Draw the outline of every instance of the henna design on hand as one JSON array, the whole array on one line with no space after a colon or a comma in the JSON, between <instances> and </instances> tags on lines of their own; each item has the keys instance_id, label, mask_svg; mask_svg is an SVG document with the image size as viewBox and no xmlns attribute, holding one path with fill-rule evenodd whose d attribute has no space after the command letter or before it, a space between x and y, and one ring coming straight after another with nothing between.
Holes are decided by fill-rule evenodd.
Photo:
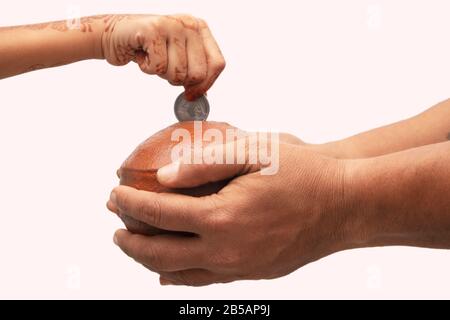
<instances>
[{"instance_id":1,"label":"henna design on hand","mask_svg":"<svg viewBox=\"0 0 450 320\"><path fill-rule=\"evenodd\" d=\"M137 48L129 44L123 44L117 43L114 49L111 53L112 59L108 60L111 64L120 66L128 64L131 61L137 62L139 57L147 57L147 53L142 46ZM123 20L132 20L142 15L133 15L112 15L104 17L103 21L105 25L103 32L104 36L104 39L108 39L114 31L117 24ZM110 40L106 40L107 43Z\"/></svg>"},{"instance_id":2,"label":"henna design on hand","mask_svg":"<svg viewBox=\"0 0 450 320\"><path fill-rule=\"evenodd\" d=\"M116 58L119 64L124 65L131 61L134 61L136 58L136 50L130 45L124 46L119 44L117 47L116 54Z\"/></svg>"},{"instance_id":3,"label":"henna design on hand","mask_svg":"<svg viewBox=\"0 0 450 320\"><path fill-rule=\"evenodd\" d=\"M183 28L192 30L193 31L198 32L199 30L199 24L198 20L194 18L187 15L177 16L170 16L165 16L165 18L166 18L182 25Z\"/></svg>"},{"instance_id":4,"label":"henna design on hand","mask_svg":"<svg viewBox=\"0 0 450 320\"><path fill-rule=\"evenodd\" d=\"M106 25L104 31L105 33L111 32L111 34L114 30L115 25L126 17L128 16L126 15L112 15L104 18L104 22Z\"/></svg>"}]
</instances>

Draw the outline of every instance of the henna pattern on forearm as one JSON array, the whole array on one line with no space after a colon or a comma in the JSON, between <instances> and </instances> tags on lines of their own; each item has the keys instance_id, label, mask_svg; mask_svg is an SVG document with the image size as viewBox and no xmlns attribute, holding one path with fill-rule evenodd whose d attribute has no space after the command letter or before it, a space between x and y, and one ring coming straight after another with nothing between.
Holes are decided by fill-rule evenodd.
<instances>
[{"instance_id":1,"label":"henna pattern on forearm","mask_svg":"<svg viewBox=\"0 0 450 320\"><path fill-rule=\"evenodd\" d=\"M50 29L61 32L65 32L71 30L79 30L83 32L93 32L93 24L97 21L102 20L107 26L109 21L113 19L110 19L117 16L115 15L97 15L99 16L85 17L78 19L49 22L27 25L16 26L6 27L0 27L0 31L5 30L18 30L22 29L39 31L46 29Z\"/></svg>"},{"instance_id":2,"label":"henna pattern on forearm","mask_svg":"<svg viewBox=\"0 0 450 320\"><path fill-rule=\"evenodd\" d=\"M113 32L117 24L123 20L133 20L143 15L132 15L124 14L120 15L112 14L106 14L104 15L100 15L80 18L80 19L57 21L26 25L16 26L0 27L0 33L10 31L22 31L26 30L31 31L48 31L53 30L61 33L71 31L76 31L85 33L100 32L109 37ZM130 45L118 45L115 53L121 65L128 63L130 61L136 61L137 56L140 54L145 54L142 48L135 49ZM71 62L66 60L66 62L54 63L45 63L40 62L32 65L22 67L21 73L60 66Z\"/></svg>"},{"instance_id":3,"label":"henna pattern on forearm","mask_svg":"<svg viewBox=\"0 0 450 320\"><path fill-rule=\"evenodd\" d=\"M56 21L54 22L50 22L42 23L27 25L14 26L6 27L0 27L0 31L25 30L40 31L49 28L57 31L64 32L69 30L69 27L67 26L68 22L66 21Z\"/></svg>"},{"instance_id":4,"label":"henna pattern on forearm","mask_svg":"<svg viewBox=\"0 0 450 320\"><path fill-rule=\"evenodd\" d=\"M101 15L79 18L81 19L65 20L57 21L26 25L0 27L0 31L21 30L21 29L32 30L38 31L46 29L50 29L61 32L64 32L72 30L79 30L83 32L93 32L93 24L98 21L102 21L104 25L104 33L113 32L116 24L117 23L124 19L132 19L138 15L129 15L125 14L121 15L117 14L104 14L106 15Z\"/></svg>"}]
</instances>

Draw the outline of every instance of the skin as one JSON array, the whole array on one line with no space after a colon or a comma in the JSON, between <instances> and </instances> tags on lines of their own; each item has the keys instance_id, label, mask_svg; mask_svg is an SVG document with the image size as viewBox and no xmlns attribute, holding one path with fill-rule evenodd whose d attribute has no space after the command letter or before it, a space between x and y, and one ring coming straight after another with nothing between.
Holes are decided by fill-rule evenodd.
<instances>
[{"instance_id":1,"label":"skin","mask_svg":"<svg viewBox=\"0 0 450 320\"><path fill-rule=\"evenodd\" d=\"M170 235L147 237L120 230L114 236L115 243L128 255L149 269L160 274L161 285L180 285L199 286L248 279L271 279L286 275L307 264L342 250L378 246L409 246L450 249L450 142L447 137L450 126L449 101L445 101L419 116L393 125L378 129L341 141L318 146L309 145L290 135L284 135L280 148L280 169L277 175L265 176L260 174L261 167L253 165L188 165L175 163L158 170L158 182L168 187L191 187L212 181L235 177L224 189L217 194L201 198L145 192L122 186L114 189L107 205L110 210L118 214L124 214L159 228L192 233L192 237ZM338 147L346 146L342 154L337 154Z\"/></svg>"},{"instance_id":2,"label":"skin","mask_svg":"<svg viewBox=\"0 0 450 320\"><path fill-rule=\"evenodd\" d=\"M292 135L283 134L280 149L280 172L274 176L259 175L261 167L253 165L193 165L173 164L158 171L159 182L169 187L191 187L205 183L234 177L230 184L217 194L201 198L145 192L126 187L118 187L112 193L107 208L118 214L125 214L156 227L184 233L149 237L134 235L125 230L118 230L113 240L128 255L149 269L160 274L161 284L197 286L246 279L269 279L284 276L307 264L339 251L363 247L400 245L450 249L450 198L450 101L445 101L416 117L343 140L320 145L307 144ZM63 21L24 26L0 28L0 79L35 70L63 65L86 59L106 59L110 64L120 66L133 61L146 73L155 74L175 85L185 86L187 99L194 99L208 91L225 66L225 61L207 25L203 20L184 15L166 16L144 15L104 15L82 18L76 28Z\"/></svg>"},{"instance_id":3,"label":"skin","mask_svg":"<svg viewBox=\"0 0 450 320\"><path fill-rule=\"evenodd\" d=\"M208 91L225 67L225 60L206 22L201 19L186 15L159 16L155 15L103 15L81 18L79 25L72 21L61 21L22 26L0 28L0 79L40 69L58 66L89 59L105 59L111 64L117 66L125 65L132 61L138 64L141 70L146 73L159 76L173 85L185 87L187 99L194 100Z\"/></svg>"},{"instance_id":4,"label":"skin","mask_svg":"<svg viewBox=\"0 0 450 320\"><path fill-rule=\"evenodd\" d=\"M340 141L332 142L320 145L308 145L307 147L312 150L332 157L344 159L359 158L369 158L436 143L444 142L450 140L450 99L439 103L422 113L412 118L380 128L366 132L357 135Z\"/></svg>"}]
</instances>

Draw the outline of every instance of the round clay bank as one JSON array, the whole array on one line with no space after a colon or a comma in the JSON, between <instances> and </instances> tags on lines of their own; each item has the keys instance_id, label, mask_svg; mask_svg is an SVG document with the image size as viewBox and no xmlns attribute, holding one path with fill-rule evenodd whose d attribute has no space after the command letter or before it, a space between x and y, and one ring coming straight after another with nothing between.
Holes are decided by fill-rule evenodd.
<instances>
[{"instance_id":1,"label":"round clay bank","mask_svg":"<svg viewBox=\"0 0 450 320\"><path fill-rule=\"evenodd\" d=\"M173 148L181 143L185 143L187 141L174 139L172 135L178 128L190 136L190 146L194 148L194 140L206 147L211 142L205 142L202 134L198 137L198 127L201 123L201 132L203 133L210 129L215 129L220 131L225 138L226 130L235 128L226 123L216 122L179 122L155 134L139 145L135 151L131 154L118 171L118 175L120 179L120 184L140 190L161 193L179 193L194 196L203 196L212 194L217 192L225 186L227 182L212 183L204 186L190 189L168 189L159 184L156 177L158 169L172 162L171 156ZM147 235L155 235L166 232L153 227L126 216L121 215L121 218L130 232Z\"/></svg>"}]
</instances>

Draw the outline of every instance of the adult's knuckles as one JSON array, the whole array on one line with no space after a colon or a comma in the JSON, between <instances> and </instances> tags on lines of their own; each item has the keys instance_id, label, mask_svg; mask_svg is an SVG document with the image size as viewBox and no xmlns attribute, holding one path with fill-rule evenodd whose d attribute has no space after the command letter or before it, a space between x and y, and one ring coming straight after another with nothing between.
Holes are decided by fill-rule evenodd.
<instances>
[{"instance_id":1,"label":"adult's knuckles","mask_svg":"<svg viewBox=\"0 0 450 320\"><path fill-rule=\"evenodd\" d=\"M192 286L190 287L197 286L198 286L198 281L191 275L190 275L185 271L179 271L175 273L175 278L177 279L176 283L177 282L186 286Z\"/></svg>"},{"instance_id":2,"label":"adult's knuckles","mask_svg":"<svg viewBox=\"0 0 450 320\"><path fill-rule=\"evenodd\" d=\"M157 227L161 226L162 222L162 207L161 200L157 197L153 197L155 198L149 199L144 203L142 209L143 217L145 217L145 221L149 224L153 226Z\"/></svg>"},{"instance_id":3,"label":"adult's knuckles","mask_svg":"<svg viewBox=\"0 0 450 320\"><path fill-rule=\"evenodd\" d=\"M124 190L121 188L116 188L114 191L114 192L116 196L116 203L120 211L125 211L129 209L130 205L132 205L131 196L129 191L128 190Z\"/></svg>"},{"instance_id":4,"label":"adult's knuckles","mask_svg":"<svg viewBox=\"0 0 450 320\"><path fill-rule=\"evenodd\" d=\"M210 212L205 219L207 223L208 229L214 234L222 234L229 233L229 231L233 229L235 225L235 221L230 213L222 209L218 210L217 209Z\"/></svg>"},{"instance_id":5,"label":"adult's knuckles","mask_svg":"<svg viewBox=\"0 0 450 320\"><path fill-rule=\"evenodd\" d=\"M163 259L162 255L164 251L156 244L152 244L154 245L148 245L144 248L143 249L144 254L143 259L147 265L154 269L155 270L163 270L166 268L166 264L164 263L165 259Z\"/></svg>"},{"instance_id":6,"label":"adult's knuckles","mask_svg":"<svg viewBox=\"0 0 450 320\"><path fill-rule=\"evenodd\" d=\"M135 245L129 235L125 236L126 235L120 235L122 236L118 237L118 244L122 251L128 256L132 258L134 258L136 254Z\"/></svg>"},{"instance_id":7,"label":"adult's knuckles","mask_svg":"<svg viewBox=\"0 0 450 320\"><path fill-rule=\"evenodd\" d=\"M214 266L220 270L225 270L230 271L238 269L242 264L244 260L243 256L238 249L234 248L229 248L227 249L217 250L217 254L215 254L211 260Z\"/></svg>"}]
</instances>

